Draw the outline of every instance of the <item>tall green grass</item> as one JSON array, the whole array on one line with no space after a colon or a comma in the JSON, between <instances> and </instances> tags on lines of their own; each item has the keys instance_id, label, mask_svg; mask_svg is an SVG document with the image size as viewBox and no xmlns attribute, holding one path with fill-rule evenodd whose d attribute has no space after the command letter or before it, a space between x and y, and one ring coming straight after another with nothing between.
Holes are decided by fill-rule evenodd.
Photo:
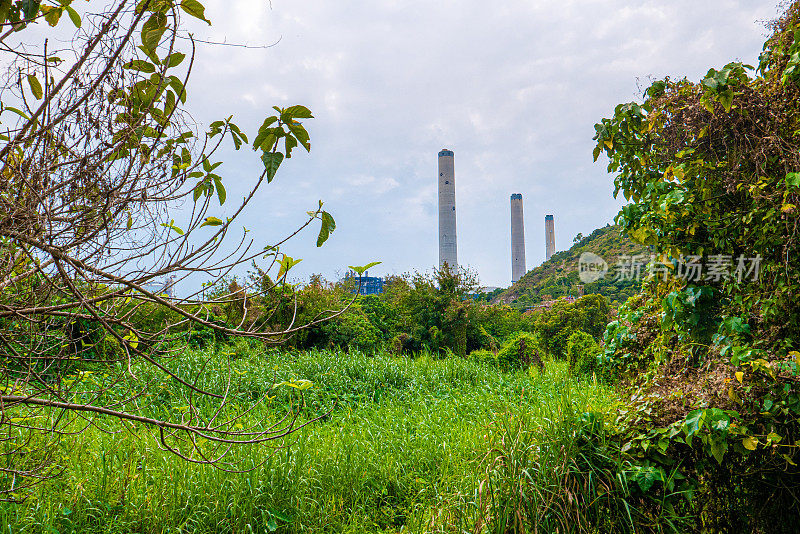
<instances>
[{"instance_id":1,"label":"tall green grass","mask_svg":"<svg viewBox=\"0 0 800 534\"><path fill-rule=\"evenodd\" d=\"M254 469L241 474L190 464L158 448L158 441L140 428L135 436L114 424L106 425L112 434L91 427L62 447L63 476L39 486L24 504L0 504L0 532L43 533L336 532L514 532L568 525L581 520L580 489L572 479L581 453L578 441L590 436L595 416L583 415L606 411L614 404L614 392L591 381L578 382L569 375L564 362L549 362L541 377L535 370L503 373L490 364L455 358L440 360L423 357L414 360L327 351L291 353L209 349L186 354L180 365L193 366L210 356L215 363L202 378L205 387L220 387L223 374L213 372L226 366L230 357L241 380L235 392L241 400L258 397L276 380L304 378L315 382L306 399L305 419L331 411L327 418L302 429L279 448L265 446L241 447L234 452L237 467ZM288 397L275 399L272 409L279 410ZM176 391L161 396L180 402ZM563 491L576 493L571 501Z\"/></svg>"}]
</instances>

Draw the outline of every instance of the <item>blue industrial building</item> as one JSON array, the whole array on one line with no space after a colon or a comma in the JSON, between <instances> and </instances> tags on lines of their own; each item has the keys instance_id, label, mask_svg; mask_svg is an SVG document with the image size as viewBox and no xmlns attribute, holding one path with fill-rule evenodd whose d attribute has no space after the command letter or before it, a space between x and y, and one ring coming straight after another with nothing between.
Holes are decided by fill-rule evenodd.
<instances>
[{"instance_id":1,"label":"blue industrial building","mask_svg":"<svg viewBox=\"0 0 800 534\"><path fill-rule=\"evenodd\" d=\"M354 285L351 291L355 293L357 289L360 295L375 295L383 293L384 279L380 277L372 277L368 276L368 272L360 276L351 271L345 275L345 280L352 280Z\"/></svg>"}]
</instances>

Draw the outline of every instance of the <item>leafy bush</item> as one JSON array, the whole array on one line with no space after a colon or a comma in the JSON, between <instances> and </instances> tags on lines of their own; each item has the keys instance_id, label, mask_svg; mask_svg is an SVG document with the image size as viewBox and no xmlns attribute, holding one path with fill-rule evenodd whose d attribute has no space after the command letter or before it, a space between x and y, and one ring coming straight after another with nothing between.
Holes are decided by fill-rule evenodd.
<instances>
[{"instance_id":1,"label":"leafy bush","mask_svg":"<svg viewBox=\"0 0 800 534\"><path fill-rule=\"evenodd\" d=\"M363 313L347 313L335 319L323 324L321 330L325 335L330 346L340 347L344 349L353 348L368 354L381 350L383 344L380 330L373 325Z\"/></svg>"},{"instance_id":2,"label":"leafy bush","mask_svg":"<svg viewBox=\"0 0 800 534\"><path fill-rule=\"evenodd\" d=\"M399 356L417 351L422 347L417 342L413 337L406 333L401 333L393 337L391 345L393 354Z\"/></svg>"},{"instance_id":3,"label":"leafy bush","mask_svg":"<svg viewBox=\"0 0 800 534\"><path fill-rule=\"evenodd\" d=\"M561 359L566 358L567 342L570 335L577 330L581 330L592 335L596 340L600 337L611 317L611 308L605 296L593 294L585 296L573 302L562 300L556 301L550 309L542 309L534 312L534 330L542 341L543 346L551 356Z\"/></svg>"},{"instance_id":4,"label":"leafy bush","mask_svg":"<svg viewBox=\"0 0 800 534\"><path fill-rule=\"evenodd\" d=\"M523 369L529 367L531 363L542 369L544 366L538 351L539 342L535 336L526 332L520 332L512 337L509 341L504 344L502 348L495 357L498 364L502 370Z\"/></svg>"},{"instance_id":5,"label":"leafy bush","mask_svg":"<svg viewBox=\"0 0 800 534\"><path fill-rule=\"evenodd\" d=\"M797 447L800 416L800 299L800 243L797 239L800 210L800 1L789 3L783 16L769 25L773 33L766 42L757 68L737 62L710 71L700 80L658 79L644 92L643 101L617 105L613 117L597 123L595 157L607 154L616 192L629 201L615 218L633 240L648 247L668 271L646 283L643 292L607 330L603 367L630 373L632 404L636 402L630 435L621 449L634 457L642 491L648 492L656 471L664 473L678 465L691 484L684 515L695 519L693 530L705 532L799 532L800 504L795 492L800 482Z\"/></svg>"},{"instance_id":6,"label":"leafy bush","mask_svg":"<svg viewBox=\"0 0 800 534\"><path fill-rule=\"evenodd\" d=\"M592 336L582 331L576 331L568 338L567 347L567 356L569 363L570 370L575 374L589 374L594 371L597 363L597 356L600 350L597 344Z\"/></svg>"},{"instance_id":7,"label":"leafy bush","mask_svg":"<svg viewBox=\"0 0 800 534\"><path fill-rule=\"evenodd\" d=\"M496 362L496 357L495 353L490 350L486 349L478 349L473 351L469 355L469 359L476 361L483 362Z\"/></svg>"},{"instance_id":8,"label":"leafy bush","mask_svg":"<svg viewBox=\"0 0 800 534\"><path fill-rule=\"evenodd\" d=\"M682 290L670 292L663 300L663 312L662 329L676 331L680 341L689 341L704 344L708 344L713 333L717 330L719 323L714 310L719 301L718 291L709 286L689 286Z\"/></svg>"}]
</instances>

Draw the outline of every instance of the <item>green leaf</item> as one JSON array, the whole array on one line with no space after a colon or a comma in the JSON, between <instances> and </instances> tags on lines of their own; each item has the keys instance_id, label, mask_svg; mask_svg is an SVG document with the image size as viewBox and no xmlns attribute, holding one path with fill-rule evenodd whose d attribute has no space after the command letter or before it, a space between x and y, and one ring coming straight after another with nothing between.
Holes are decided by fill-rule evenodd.
<instances>
[{"instance_id":1,"label":"green leaf","mask_svg":"<svg viewBox=\"0 0 800 534\"><path fill-rule=\"evenodd\" d=\"M722 105L726 112L730 112L732 105L734 95L733 90L729 88L720 94L719 93L718 100Z\"/></svg>"},{"instance_id":2,"label":"green leaf","mask_svg":"<svg viewBox=\"0 0 800 534\"><path fill-rule=\"evenodd\" d=\"M178 227L174 224L174 220L171 220L170 223L161 223L162 228L163 227L169 228L171 229L180 235L184 235L184 231L180 228Z\"/></svg>"},{"instance_id":3,"label":"green leaf","mask_svg":"<svg viewBox=\"0 0 800 534\"><path fill-rule=\"evenodd\" d=\"M29 74L27 76L27 80L30 86L32 92L34 96L37 100L43 98L43 90L41 85L35 75Z\"/></svg>"},{"instance_id":4,"label":"green leaf","mask_svg":"<svg viewBox=\"0 0 800 534\"><path fill-rule=\"evenodd\" d=\"M140 71L146 73L152 73L156 71L155 65L143 60L133 60L123 66L123 68L133 70Z\"/></svg>"},{"instance_id":5,"label":"green leaf","mask_svg":"<svg viewBox=\"0 0 800 534\"><path fill-rule=\"evenodd\" d=\"M75 27L80 28L82 24L81 18L77 11L73 8L67 4L66 9L69 17L72 22L75 26Z\"/></svg>"},{"instance_id":6,"label":"green leaf","mask_svg":"<svg viewBox=\"0 0 800 534\"><path fill-rule=\"evenodd\" d=\"M200 227L209 226L221 226L224 222L218 218L211 216L205 218L204 222L202 223Z\"/></svg>"},{"instance_id":7,"label":"green leaf","mask_svg":"<svg viewBox=\"0 0 800 534\"><path fill-rule=\"evenodd\" d=\"M286 158L290 158L292 149L297 146L298 142L296 138L291 135L286 135L285 140Z\"/></svg>"},{"instance_id":8,"label":"green leaf","mask_svg":"<svg viewBox=\"0 0 800 534\"><path fill-rule=\"evenodd\" d=\"M40 5L40 0L22 0L21 5L22 10L26 20L33 20L37 15L39 11Z\"/></svg>"},{"instance_id":9,"label":"green leaf","mask_svg":"<svg viewBox=\"0 0 800 534\"><path fill-rule=\"evenodd\" d=\"M138 346L138 337L133 331L129 331L129 333L122 337L127 341L129 346L135 350Z\"/></svg>"},{"instance_id":10,"label":"green leaf","mask_svg":"<svg viewBox=\"0 0 800 534\"><path fill-rule=\"evenodd\" d=\"M756 450L759 440L751 436L746 436L742 441L742 445L748 450Z\"/></svg>"},{"instance_id":11,"label":"green leaf","mask_svg":"<svg viewBox=\"0 0 800 534\"><path fill-rule=\"evenodd\" d=\"M686 417L683 429L687 437L694 435L704 424L706 416L706 412L703 408L689 412Z\"/></svg>"},{"instance_id":12,"label":"green leaf","mask_svg":"<svg viewBox=\"0 0 800 534\"><path fill-rule=\"evenodd\" d=\"M178 52L174 52L166 57L164 61L167 66L171 68L180 65L185 58L185 54L183 54Z\"/></svg>"},{"instance_id":13,"label":"green leaf","mask_svg":"<svg viewBox=\"0 0 800 534\"><path fill-rule=\"evenodd\" d=\"M291 379L293 380L285 381L281 382L274 385L273 388L283 386L287 386L296 389L301 390L305 390L311 388L314 383L306 379Z\"/></svg>"},{"instance_id":14,"label":"green leaf","mask_svg":"<svg viewBox=\"0 0 800 534\"><path fill-rule=\"evenodd\" d=\"M324 211L320 213L321 221L321 226L316 245L317 247L321 247L328 239L331 233L335 230L336 226L335 222L332 216L327 212Z\"/></svg>"},{"instance_id":15,"label":"green leaf","mask_svg":"<svg viewBox=\"0 0 800 534\"><path fill-rule=\"evenodd\" d=\"M180 79L174 76L169 76L169 86L173 88L178 96L181 102L184 103L186 102L186 92L184 88L183 84Z\"/></svg>"},{"instance_id":16,"label":"green leaf","mask_svg":"<svg viewBox=\"0 0 800 534\"><path fill-rule=\"evenodd\" d=\"M268 133L264 138L263 136L263 141L260 146L261 150L265 152L271 152L277 141L277 137L272 133Z\"/></svg>"},{"instance_id":17,"label":"green leaf","mask_svg":"<svg viewBox=\"0 0 800 534\"><path fill-rule=\"evenodd\" d=\"M127 214L127 218L126 229L129 230L131 229L133 224L133 220L132 215L130 211L128 211Z\"/></svg>"},{"instance_id":18,"label":"green leaf","mask_svg":"<svg viewBox=\"0 0 800 534\"><path fill-rule=\"evenodd\" d=\"M362 266L347 266L352 270L358 274L361 275L369 269L373 267L382 263L382 262L378 261L374 261Z\"/></svg>"},{"instance_id":19,"label":"green leaf","mask_svg":"<svg viewBox=\"0 0 800 534\"><path fill-rule=\"evenodd\" d=\"M163 63L159 59L154 50L149 50L144 46L140 45L136 47L143 52L155 65L160 65Z\"/></svg>"},{"instance_id":20,"label":"green leaf","mask_svg":"<svg viewBox=\"0 0 800 534\"><path fill-rule=\"evenodd\" d=\"M288 523L292 523L292 518L272 508L271 507L268 511L270 514L280 521Z\"/></svg>"},{"instance_id":21,"label":"green leaf","mask_svg":"<svg viewBox=\"0 0 800 534\"><path fill-rule=\"evenodd\" d=\"M44 15L45 20L47 21L50 26L55 27L59 20L63 11L60 9L49 6L41 6L41 10Z\"/></svg>"},{"instance_id":22,"label":"green leaf","mask_svg":"<svg viewBox=\"0 0 800 534\"><path fill-rule=\"evenodd\" d=\"M300 105L296 105L285 109L283 115L293 118L314 118L310 110L304 106Z\"/></svg>"},{"instance_id":23,"label":"green leaf","mask_svg":"<svg viewBox=\"0 0 800 534\"><path fill-rule=\"evenodd\" d=\"M278 121L278 116L271 116L266 118L260 127L258 133L255 138L253 144L253 149L255 150L259 148L266 137L270 133L271 129L270 127L274 122ZM261 150L271 150L271 146L270 148L264 149Z\"/></svg>"},{"instance_id":24,"label":"green leaf","mask_svg":"<svg viewBox=\"0 0 800 534\"><path fill-rule=\"evenodd\" d=\"M299 143L309 152L311 147L309 135L303 126L299 123L287 123L288 129L292 132Z\"/></svg>"},{"instance_id":25,"label":"green leaf","mask_svg":"<svg viewBox=\"0 0 800 534\"><path fill-rule=\"evenodd\" d=\"M211 22L205 18L204 10L205 10L204 6L196 0L181 0L180 6L185 12L194 17L204 21L211 25Z\"/></svg>"},{"instance_id":26,"label":"green leaf","mask_svg":"<svg viewBox=\"0 0 800 534\"><path fill-rule=\"evenodd\" d=\"M205 190L206 186L205 184L201 182L196 185L194 189L194 194L193 196L195 204L200 197L201 197Z\"/></svg>"},{"instance_id":27,"label":"green leaf","mask_svg":"<svg viewBox=\"0 0 800 534\"><path fill-rule=\"evenodd\" d=\"M141 34L142 45L146 50L155 51L160 41L162 36L166 30L167 19L165 14L161 13L153 13L142 27Z\"/></svg>"},{"instance_id":28,"label":"green leaf","mask_svg":"<svg viewBox=\"0 0 800 534\"><path fill-rule=\"evenodd\" d=\"M767 444L778 443L782 440L782 436L781 436L774 432L770 432L767 436Z\"/></svg>"},{"instance_id":29,"label":"green leaf","mask_svg":"<svg viewBox=\"0 0 800 534\"><path fill-rule=\"evenodd\" d=\"M20 110L14 107L10 106L3 107L3 111L10 111L14 113L27 120L31 119L30 118L27 114Z\"/></svg>"},{"instance_id":30,"label":"green leaf","mask_svg":"<svg viewBox=\"0 0 800 534\"><path fill-rule=\"evenodd\" d=\"M289 256L284 254L281 260L278 261L280 268L278 274L278 280L290 271L289 270L302 261L302 259L295 259Z\"/></svg>"},{"instance_id":31,"label":"green leaf","mask_svg":"<svg viewBox=\"0 0 800 534\"><path fill-rule=\"evenodd\" d=\"M241 131L237 125L231 122L229 117L228 122L228 127L231 133L232 139L236 150L240 149L243 143L247 143L248 141L247 136Z\"/></svg>"},{"instance_id":32,"label":"green leaf","mask_svg":"<svg viewBox=\"0 0 800 534\"><path fill-rule=\"evenodd\" d=\"M226 191L223 185L220 177L214 176L213 180L214 180L215 187L220 205L224 204L226 200Z\"/></svg>"},{"instance_id":33,"label":"green leaf","mask_svg":"<svg viewBox=\"0 0 800 534\"><path fill-rule=\"evenodd\" d=\"M649 490L657 480L662 482L663 478L657 468L649 466L640 468L635 478L641 490L645 492Z\"/></svg>"},{"instance_id":34,"label":"green leaf","mask_svg":"<svg viewBox=\"0 0 800 534\"><path fill-rule=\"evenodd\" d=\"M272 181L284 157L282 153L278 152L264 152L261 158L264 164L266 171L267 175L268 183Z\"/></svg>"},{"instance_id":35,"label":"green leaf","mask_svg":"<svg viewBox=\"0 0 800 534\"><path fill-rule=\"evenodd\" d=\"M785 180L787 185L787 186L795 188L800 188L800 172L787 173Z\"/></svg>"},{"instance_id":36,"label":"green leaf","mask_svg":"<svg viewBox=\"0 0 800 534\"><path fill-rule=\"evenodd\" d=\"M716 459L719 464L722 464L723 459L728 447L727 441L724 436L714 436L711 440L710 445L712 456Z\"/></svg>"}]
</instances>

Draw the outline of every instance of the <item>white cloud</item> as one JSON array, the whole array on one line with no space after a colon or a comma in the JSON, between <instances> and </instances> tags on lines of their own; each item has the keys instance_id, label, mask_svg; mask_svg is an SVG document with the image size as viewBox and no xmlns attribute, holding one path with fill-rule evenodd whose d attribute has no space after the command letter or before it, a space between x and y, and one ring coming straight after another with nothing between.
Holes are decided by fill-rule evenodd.
<instances>
[{"instance_id":1,"label":"white cloud","mask_svg":"<svg viewBox=\"0 0 800 534\"><path fill-rule=\"evenodd\" d=\"M565 0L511 1L492 4L470 0L427 2L412 0L331 2L274 0L272 11L264 3L241 0L207 0L207 11L215 26L192 28L198 37L254 44L280 43L269 49L200 46L195 75L189 90L192 114L205 122L233 114L240 125L252 132L275 105L302 103L310 107L316 118L308 122L314 150L286 161L275 181L259 194L258 205L242 221L261 242L275 239L321 198L337 219L337 229L328 245L317 251L310 231L291 244L292 255L306 258L298 272L321 272L328 276L343 266L366 258L383 260L387 273L428 268L437 261L436 182L437 151L446 146L456 152L459 259L477 269L486 285L507 284L510 278L509 194L524 193L528 267L543 261L543 215L556 214L557 245L567 247L576 233L586 233L609 222L621 204L611 196L613 185L603 163L591 164L593 125L617 104L637 98L637 80L665 76L698 78L711 66L718 67L737 57L752 63L760 51L765 30L756 22L775 16L775 0L637 0ZM225 157L229 192L242 192L260 166L256 154L231 153Z\"/></svg>"}]
</instances>

